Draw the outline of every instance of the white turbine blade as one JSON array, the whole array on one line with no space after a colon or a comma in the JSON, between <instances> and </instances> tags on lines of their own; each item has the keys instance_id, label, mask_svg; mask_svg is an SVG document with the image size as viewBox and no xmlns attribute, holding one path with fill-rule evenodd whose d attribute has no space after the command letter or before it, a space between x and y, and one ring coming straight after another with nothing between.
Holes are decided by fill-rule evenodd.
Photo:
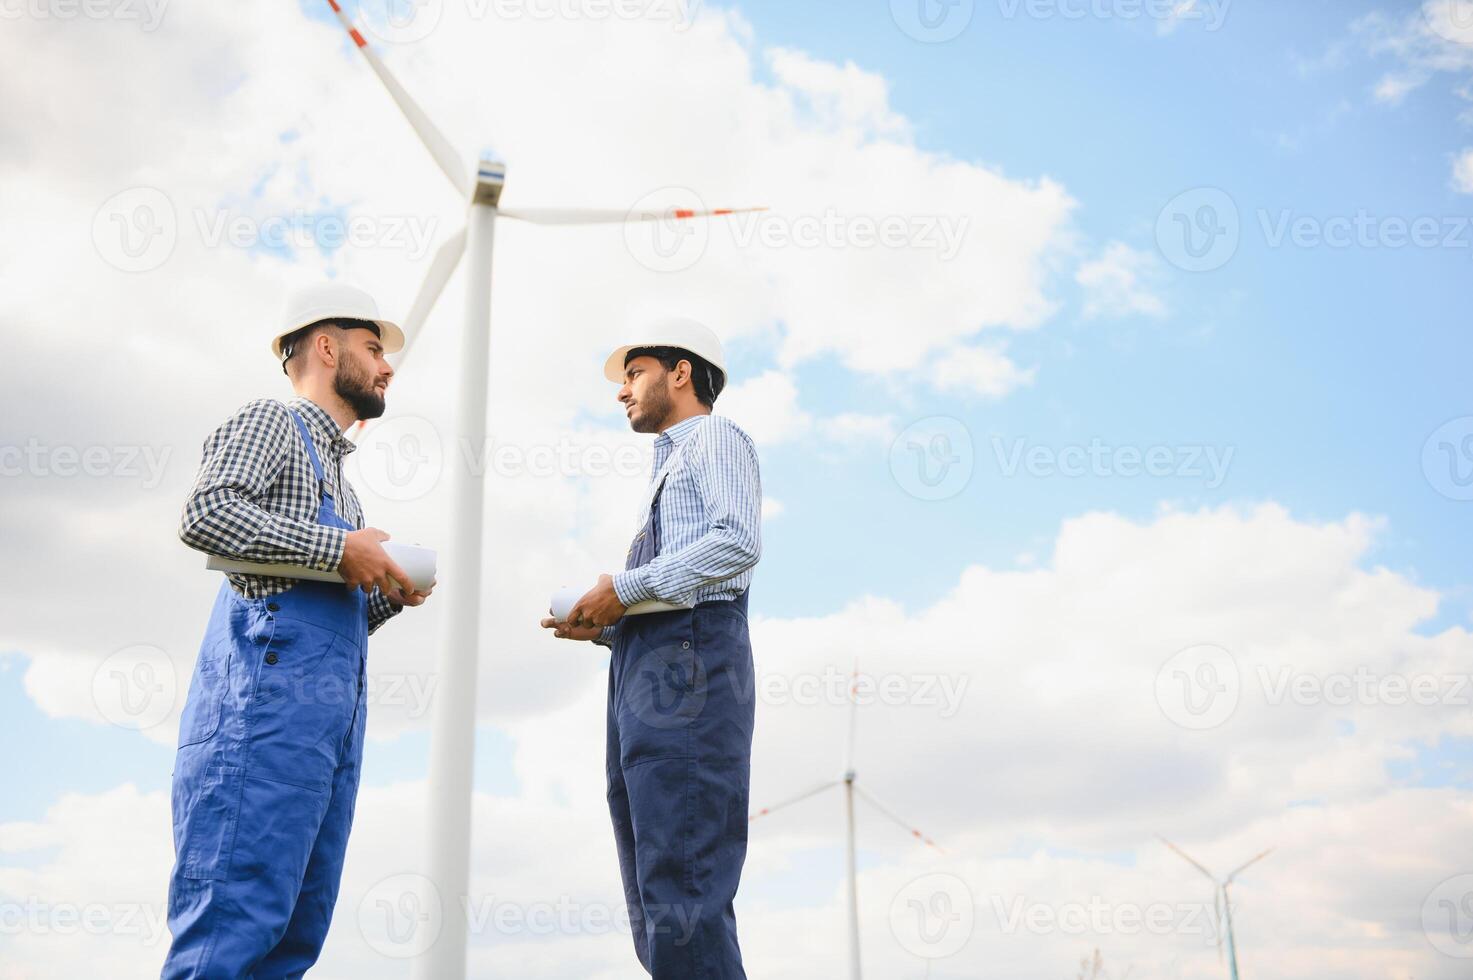
<instances>
[{"instance_id":1,"label":"white turbine blade","mask_svg":"<svg viewBox=\"0 0 1473 980\"><path fill-rule=\"evenodd\" d=\"M1224 890L1220 888L1214 891L1214 910L1216 918L1216 933L1215 943L1219 957L1219 963L1223 962L1223 950L1227 919L1224 914Z\"/></svg>"},{"instance_id":2,"label":"white turbine blade","mask_svg":"<svg viewBox=\"0 0 1473 980\"><path fill-rule=\"evenodd\" d=\"M799 795L772 806L760 809L749 816L749 823L763 817L816 795L839 784L839 780L833 780L824 783Z\"/></svg>"},{"instance_id":3,"label":"white turbine blade","mask_svg":"<svg viewBox=\"0 0 1473 980\"><path fill-rule=\"evenodd\" d=\"M856 658L848 692L850 705L848 737L845 760L845 773L852 772L854 768L853 764L855 744L857 715L857 689L858 667Z\"/></svg>"},{"instance_id":4,"label":"white turbine blade","mask_svg":"<svg viewBox=\"0 0 1473 980\"><path fill-rule=\"evenodd\" d=\"M1230 873L1224 881L1224 886L1231 884L1237 875L1241 873L1251 866L1271 854L1274 848L1269 848L1256 856Z\"/></svg>"},{"instance_id":5,"label":"white turbine blade","mask_svg":"<svg viewBox=\"0 0 1473 980\"><path fill-rule=\"evenodd\" d=\"M364 55L370 65L440 168L458 191L468 199L475 187L469 178L469 169L451 144L393 76L367 43L363 36L353 25L336 0L327 1L357 47Z\"/></svg>"},{"instance_id":6,"label":"white turbine blade","mask_svg":"<svg viewBox=\"0 0 1473 980\"><path fill-rule=\"evenodd\" d=\"M466 228L461 228L439 247L425 275L413 304L401 325L405 335L405 346L399 354L395 366L396 370L401 370L405 359L416 342L430 313L455 269L466 248Z\"/></svg>"},{"instance_id":7,"label":"white turbine blade","mask_svg":"<svg viewBox=\"0 0 1473 980\"><path fill-rule=\"evenodd\" d=\"M904 829L912 836L926 845L942 853L946 853L935 841L892 812L856 783L854 787L854 791L882 814Z\"/></svg>"},{"instance_id":8,"label":"white turbine blade","mask_svg":"<svg viewBox=\"0 0 1473 980\"><path fill-rule=\"evenodd\" d=\"M430 313L463 254L466 246L466 229L463 227L443 243L437 251L422 281L419 291L409 312L400 325L405 335L405 345L395 357L395 372L402 370L405 359L417 340ZM360 420L349 429L348 437L356 443L368 425L367 420Z\"/></svg>"},{"instance_id":9,"label":"white turbine blade","mask_svg":"<svg viewBox=\"0 0 1473 980\"><path fill-rule=\"evenodd\" d=\"M540 208L498 209L499 216L545 225L619 224L636 222L691 219L766 211L765 207L695 210L670 207L659 209L572 209Z\"/></svg>"},{"instance_id":10,"label":"white turbine blade","mask_svg":"<svg viewBox=\"0 0 1473 980\"><path fill-rule=\"evenodd\" d=\"M1205 867L1168 840L1157 834L1157 838L1169 848L1197 869L1216 884L1218 883L1214 875Z\"/></svg>"}]
</instances>

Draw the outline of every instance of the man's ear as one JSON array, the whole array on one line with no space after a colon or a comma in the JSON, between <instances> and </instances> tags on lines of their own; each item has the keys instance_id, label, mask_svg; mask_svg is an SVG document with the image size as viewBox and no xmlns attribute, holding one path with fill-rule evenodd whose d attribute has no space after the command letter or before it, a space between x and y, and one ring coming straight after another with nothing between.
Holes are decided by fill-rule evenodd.
<instances>
[{"instance_id":1,"label":"man's ear","mask_svg":"<svg viewBox=\"0 0 1473 980\"><path fill-rule=\"evenodd\" d=\"M335 340L330 331L324 330L316 336L314 345L318 351L326 356L329 366L335 366L338 351L335 345Z\"/></svg>"},{"instance_id":2,"label":"man's ear","mask_svg":"<svg viewBox=\"0 0 1473 980\"><path fill-rule=\"evenodd\" d=\"M693 365L687 360L681 359L677 364L672 374L674 375L674 385L678 388L686 384L691 383L693 374Z\"/></svg>"}]
</instances>

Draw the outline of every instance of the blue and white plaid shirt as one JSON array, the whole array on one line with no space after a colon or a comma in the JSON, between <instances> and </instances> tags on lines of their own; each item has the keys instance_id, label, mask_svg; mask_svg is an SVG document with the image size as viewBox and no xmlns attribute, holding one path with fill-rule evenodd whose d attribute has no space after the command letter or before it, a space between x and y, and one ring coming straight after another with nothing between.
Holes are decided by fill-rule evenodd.
<instances>
[{"instance_id":1,"label":"blue and white plaid shirt","mask_svg":"<svg viewBox=\"0 0 1473 980\"><path fill-rule=\"evenodd\" d=\"M355 528L364 527L364 516L357 497L343 473L343 458L356 448L326 410L300 395L285 403L261 398L243 407L205 439L200 469L183 510L179 532L184 544L207 554L258 562L296 564L324 571L337 571L344 551L346 530L316 523L322 491L289 409L303 415L324 471L325 490L333 497L337 514ZM235 591L248 598L260 598L283 592L297 583L292 579L231 573L227 577ZM375 586L368 598L368 624L370 633L399 611Z\"/></svg>"},{"instance_id":2,"label":"blue and white plaid shirt","mask_svg":"<svg viewBox=\"0 0 1473 980\"><path fill-rule=\"evenodd\" d=\"M711 415L695 415L668 428L654 440L654 479L674 452L681 451L666 477L658 502L660 536L658 556L646 565L613 575L615 592L626 607L648 599L688 605L711 600L730 601L748 588L761 552L761 490L758 458L751 438L728 418Z\"/></svg>"}]
</instances>

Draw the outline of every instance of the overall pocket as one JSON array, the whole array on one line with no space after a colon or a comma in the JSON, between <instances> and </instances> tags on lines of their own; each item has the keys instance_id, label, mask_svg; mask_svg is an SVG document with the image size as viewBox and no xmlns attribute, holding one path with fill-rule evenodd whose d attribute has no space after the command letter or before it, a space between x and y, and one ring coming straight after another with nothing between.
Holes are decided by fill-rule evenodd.
<instances>
[{"instance_id":1,"label":"overall pocket","mask_svg":"<svg viewBox=\"0 0 1473 980\"><path fill-rule=\"evenodd\" d=\"M197 661L180 721L178 747L182 748L204 742L213 737L219 726L223 702L227 694L228 679L233 645L228 637L219 641Z\"/></svg>"},{"instance_id":2,"label":"overall pocket","mask_svg":"<svg viewBox=\"0 0 1473 980\"><path fill-rule=\"evenodd\" d=\"M308 683L337 636L333 631L301 620L287 617L277 617L272 620L268 641L261 645L254 696L257 703L275 700L288 691Z\"/></svg>"},{"instance_id":3,"label":"overall pocket","mask_svg":"<svg viewBox=\"0 0 1473 980\"><path fill-rule=\"evenodd\" d=\"M240 811L243 771L237 767L210 766L198 771L194 779L176 781L173 791L175 837L181 876L192 879L223 880L228 878Z\"/></svg>"}]
</instances>

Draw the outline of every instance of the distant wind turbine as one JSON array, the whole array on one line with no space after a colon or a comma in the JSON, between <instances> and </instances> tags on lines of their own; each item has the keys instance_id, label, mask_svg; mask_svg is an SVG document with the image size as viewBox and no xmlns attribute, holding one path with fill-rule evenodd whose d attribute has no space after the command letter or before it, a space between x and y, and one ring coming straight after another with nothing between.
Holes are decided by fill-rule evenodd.
<instances>
[{"instance_id":1,"label":"distant wind turbine","mask_svg":"<svg viewBox=\"0 0 1473 980\"><path fill-rule=\"evenodd\" d=\"M857 706L856 689L858 672L856 664L849 688L850 712L848 737L844 770L840 778L828 781L773 806L760 809L750 816L749 823L824 792L842 784L845 798L846 829L845 834L846 858L848 948L851 980L861 980L856 869L855 814L854 799L857 794L888 819L900 826L925 845L939 851L943 851L933 840L905 821L856 784L857 775L853 764Z\"/></svg>"},{"instance_id":2,"label":"distant wind turbine","mask_svg":"<svg viewBox=\"0 0 1473 980\"><path fill-rule=\"evenodd\" d=\"M1265 850L1233 871L1220 882L1208 869L1165 838L1158 835L1158 839L1214 883L1214 899L1217 916L1223 927L1219 932L1217 943L1220 958L1224 934L1227 946L1230 980L1239 980L1229 887L1239 874L1271 853L1273 849Z\"/></svg>"}]
</instances>

